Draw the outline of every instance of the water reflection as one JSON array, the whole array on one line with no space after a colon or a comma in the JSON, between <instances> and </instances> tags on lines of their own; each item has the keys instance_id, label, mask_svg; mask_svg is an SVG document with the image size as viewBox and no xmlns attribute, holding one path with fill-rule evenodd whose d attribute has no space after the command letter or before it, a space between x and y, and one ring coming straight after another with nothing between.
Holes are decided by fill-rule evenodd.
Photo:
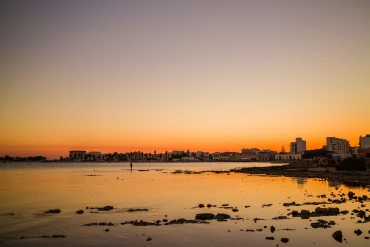
<instances>
[{"instance_id":1,"label":"water reflection","mask_svg":"<svg viewBox=\"0 0 370 247\"><path fill-rule=\"evenodd\" d=\"M126 246L143 246L149 236L153 239L149 245L167 247L175 245L179 247L186 246L214 246L244 246L247 238L250 246L268 246L280 244L280 238L287 236L294 247L298 242L301 247L312 246L314 241L316 246L330 246L334 244L331 235L334 229L342 230L348 242L353 246L365 246L366 240L353 235L353 229L361 228L349 214L329 217L338 224L329 229L311 229L310 221L291 217L290 212L294 210L303 210L314 211L319 205L296 206L284 207L283 203L328 202L318 195L325 195L330 199L331 194L347 194L349 189L333 181L299 178L292 179L281 177L258 176L236 173L182 173L172 174L173 170L186 170L199 171L206 167L222 170L227 169L219 164L202 164L198 167L194 164L175 164L171 167L164 164L136 164L131 171L128 164L114 165L76 165L63 167L56 165L50 167L36 166L15 169L7 168L0 171L0 189L1 193L0 210L0 240L4 245L35 246L101 246L114 245L118 242ZM211 221L207 224L190 224L164 225L164 219L169 221L182 218L192 221L197 213L227 214L238 220L229 220L225 222ZM60 234L68 236L64 239L54 239L52 243L49 239L26 240L8 240L7 237L38 236ZM135 227L129 224L122 225L119 223L134 221L160 222L160 226ZM342 210L352 210L361 206L357 203L348 202L343 204L323 205L327 207L338 207ZM115 209L108 211L85 210L86 207L103 207L111 204ZM56 208L61 209L61 214L44 216L43 212ZM362 188L351 189L357 195L370 195L368 191ZM114 224L109 226L82 226L94 222L105 222ZM287 216L289 220L272 220L279 216ZM267 229L273 225L277 230L273 235ZM74 213L81 208L86 212L80 216ZM271 242L264 240L268 236L274 236L275 240ZM367 209L370 201L365 201L363 210ZM129 211L129 209L144 209L148 211ZM200 208L199 204L216 206ZM289 232L283 229L296 229ZM254 222L255 217L262 219ZM109 228L109 232L104 231Z\"/></svg>"}]
</instances>

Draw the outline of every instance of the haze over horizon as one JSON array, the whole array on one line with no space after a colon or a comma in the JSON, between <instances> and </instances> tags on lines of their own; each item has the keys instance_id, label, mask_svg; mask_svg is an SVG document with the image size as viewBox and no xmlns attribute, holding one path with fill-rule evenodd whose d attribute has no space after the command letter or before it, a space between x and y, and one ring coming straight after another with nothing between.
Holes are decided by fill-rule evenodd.
<instances>
[{"instance_id":1,"label":"haze over horizon","mask_svg":"<svg viewBox=\"0 0 370 247\"><path fill-rule=\"evenodd\" d=\"M17 1L5 0L0 2L0 84L0 156L9 155L15 156L42 155L52 158L68 155L68 150L83 149L90 151L119 152L139 150L145 152L162 152L177 149L196 151L238 151L242 148L254 148L280 150L283 144L288 151L289 143L300 137L307 141L307 149L321 148L327 135L347 139L352 146L357 145L359 136L370 133L370 0L322 0L302 1L298 0L264 1L175 0L67 1Z\"/></svg>"}]
</instances>

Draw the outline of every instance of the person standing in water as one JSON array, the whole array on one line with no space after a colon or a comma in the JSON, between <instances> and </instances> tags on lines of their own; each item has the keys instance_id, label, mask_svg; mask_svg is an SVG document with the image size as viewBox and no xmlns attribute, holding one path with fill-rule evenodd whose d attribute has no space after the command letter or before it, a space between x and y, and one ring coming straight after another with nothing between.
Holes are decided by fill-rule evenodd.
<instances>
[{"instance_id":1,"label":"person standing in water","mask_svg":"<svg viewBox=\"0 0 370 247\"><path fill-rule=\"evenodd\" d=\"M133 166L131 161L130 164L130 168L132 171L132 166Z\"/></svg>"}]
</instances>

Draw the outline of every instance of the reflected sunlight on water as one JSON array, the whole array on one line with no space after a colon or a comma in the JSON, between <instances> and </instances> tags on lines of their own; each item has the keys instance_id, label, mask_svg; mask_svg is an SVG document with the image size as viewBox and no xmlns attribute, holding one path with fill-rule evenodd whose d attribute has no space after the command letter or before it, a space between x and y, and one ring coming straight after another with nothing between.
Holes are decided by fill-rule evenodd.
<instances>
[{"instance_id":1,"label":"reflected sunlight on water","mask_svg":"<svg viewBox=\"0 0 370 247\"><path fill-rule=\"evenodd\" d=\"M217 173L208 172L197 174L171 173L176 170L200 171L205 170L227 170L237 167L269 164L259 163L170 163L134 164L134 171L129 171L127 163L108 164L104 163L47 163L43 164L0 164L0 190L1 194L0 209L0 239L2 246L37 246L41 245L62 246L105 246L109 245L128 246L174 246L245 246L246 242L252 246L271 246L282 245L279 238L286 237L290 239L287 245L294 246L330 246L338 244L331 236L334 231L341 230L349 245L366 246L370 241L363 238L369 235L370 223L356 224L358 218L353 215L325 216L319 219L334 220L337 225L326 229L313 229L310 224L320 218L303 219L290 216L285 220L272 220L278 216L285 216L293 210L299 211L303 209L314 211L316 207L337 207L341 210L368 209L369 200L362 203L347 201L347 203L328 205L312 205L284 207L282 203L291 202L301 203L308 202L328 202L328 198L340 199L338 194L352 191L359 195L366 195L370 197L368 188L349 188L332 181L298 178L258 176L236 173ZM162 219L172 220L182 218L192 221L197 213L225 213L240 220L229 220L225 222L212 221L208 224L188 224L166 225L162 222L157 226L136 226L119 223L131 221L155 222ZM81 226L93 222L112 222L114 226ZM115 208L110 211L98 211L89 207L103 207L111 204ZM62 213L50 215L42 213L50 209L60 209ZM66 238L45 239L41 235L65 235ZM198 208L199 204L211 204L217 207L206 208ZM360 228L364 233L358 237L352 232ZM130 209L148 209L148 211L127 212ZM74 213L81 208L86 212L80 215ZM271 234L269 226L274 226L277 230ZM221 208L221 204L229 204L230 208ZM276 240L264 240L271 235ZM325 193L327 198L317 197ZM263 219L255 222L254 217ZM24 235L28 239L18 239ZM233 213L232 208L240 210ZM336 198L329 196L333 192ZM152 240L146 241L149 236ZM295 229L291 231L282 229Z\"/></svg>"}]
</instances>

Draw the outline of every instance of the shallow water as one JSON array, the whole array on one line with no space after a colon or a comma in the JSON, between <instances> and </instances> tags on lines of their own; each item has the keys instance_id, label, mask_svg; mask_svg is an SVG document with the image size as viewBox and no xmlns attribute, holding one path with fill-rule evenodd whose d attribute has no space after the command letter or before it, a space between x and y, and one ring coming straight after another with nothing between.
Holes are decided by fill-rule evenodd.
<instances>
[{"instance_id":1,"label":"shallow water","mask_svg":"<svg viewBox=\"0 0 370 247\"><path fill-rule=\"evenodd\" d=\"M251 166L265 166L271 164L265 163L148 163L134 164L134 169L130 171L128 163L22 163L0 164L0 240L2 246L185 246L331 246L340 245L330 236L337 230L341 230L348 246L370 246L370 240L363 238L369 236L370 223L356 224L358 218L352 214L305 219L290 216L285 220L272 220L278 216L285 216L293 210L299 211L303 209L314 211L316 207L338 207L342 210L369 209L370 200L365 202L363 208L359 202L349 201L342 204L313 205L284 207L283 203L295 201L296 203L328 201L327 197L318 199L318 195L326 194L328 198L341 199L337 194L352 191L359 195L370 195L368 188L349 188L334 181L317 180L313 179L260 176L234 173L217 173L208 172L197 174L171 173L176 170L202 171L207 170L228 170L236 167ZM243 219L223 222L213 220L206 224L187 224L171 225L145 226L122 225L119 223L134 220L152 222L165 219L172 220L181 218L194 219L197 213L225 213L234 218L238 217ZM337 225L326 229L314 229L309 225L319 219L334 220ZM114 226L81 226L93 222L112 222ZM111 205L115 208L110 211L97 211L85 207L101 207ZM44 215L44 211L57 208L62 210L60 214ZM65 235L65 238L39 238L43 235L50 236L54 234ZM231 209L220 208L223 203L240 210L233 213ZM216 205L216 207L202 208L197 207L200 203ZM126 210L144 208L149 211L128 212ZM354 234L355 229L361 229L363 233L359 237ZM289 238L289 242L284 244L279 240L283 237ZM86 212L80 215L74 213L81 208ZM277 230L271 234L269 226L274 226ZM271 236L276 240L265 240ZM255 222L254 218L264 219ZM329 196L333 192L337 197ZM272 206L263 207L264 203ZM250 233L247 229L256 231ZM149 236L152 240L146 241Z\"/></svg>"}]
</instances>

